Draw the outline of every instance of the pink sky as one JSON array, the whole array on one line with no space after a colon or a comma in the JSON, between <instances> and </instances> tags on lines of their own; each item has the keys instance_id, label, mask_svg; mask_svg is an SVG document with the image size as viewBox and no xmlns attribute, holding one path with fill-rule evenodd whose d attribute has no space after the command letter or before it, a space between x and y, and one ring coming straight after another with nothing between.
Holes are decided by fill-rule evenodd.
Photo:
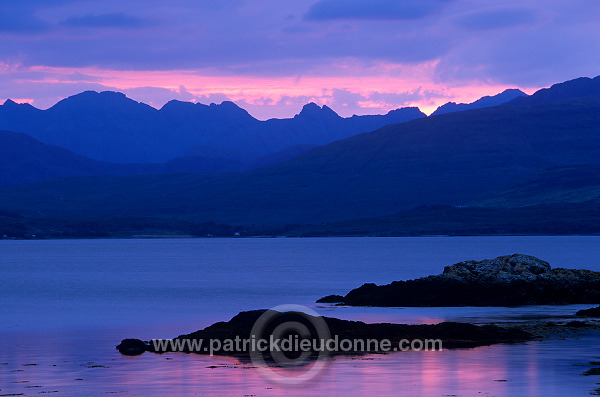
<instances>
[{"instance_id":1,"label":"pink sky","mask_svg":"<svg viewBox=\"0 0 600 397\"><path fill-rule=\"evenodd\" d=\"M399 76L379 75L375 74L364 76L298 76L294 77L232 76L203 75L193 70L153 71L130 71L93 68L80 68L33 66L25 69L38 77L18 79L17 83L34 87L38 85L63 87L68 79L79 76L76 82L70 82L73 86L73 95L79 92L77 87L81 84L101 85L97 88L124 92L133 99L160 109L168 100L175 99L206 103L217 102L226 99L234 101L260 119L291 117L299 112L303 104L311 102L330 106L341 115L346 117L356 114L381 114L401 107L416 106L429 115L439 106L450 101L468 103L486 95L494 95L514 86L495 84L478 84L450 87L433 81L434 63L405 67ZM48 108L63 97L47 100L13 97L14 102L29 103L40 108ZM530 95L539 87L520 87ZM387 93L379 97L372 94ZM157 89L163 90L157 95ZM19 67L22 73L25 68ZM416 88L415 81L419 83Z\"/></svg>"},{"instance_id":2,"label":"pink sky","mask_svg":"<svg viewBox=\"0 0 600 397\"><path fill-rule=\"evenodd\" d=\"M494 0L485 2L473 0L298 0L291 2L276 0L181 0L175 3L153 0L139 2L75 0L37 1L5 0L0 18L0 98L29 102L40 108L47 108L64 98L88 90L118 90L136 100L158 107L172 99L208 103L232 100L259 119L294 116L308 102L326 104L343 116L380 113L405 106L417 106L427 114L446 102L471 102L485 95L494 95L508 88L518 88L530 94L541 87L583 76L594 77L600 73L600 3L596 0Z\"/></svg>"}]
</instances>

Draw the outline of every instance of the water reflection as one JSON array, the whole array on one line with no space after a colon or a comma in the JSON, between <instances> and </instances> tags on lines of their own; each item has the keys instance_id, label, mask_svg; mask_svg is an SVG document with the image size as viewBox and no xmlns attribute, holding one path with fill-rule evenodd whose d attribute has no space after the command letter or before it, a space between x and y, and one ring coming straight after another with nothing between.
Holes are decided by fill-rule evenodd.
<instances>
[{"instance_id":1,"label":"water reflection","mask_svg":"<svg viewBox=\"0 0 600 397\"><path fill-rule=\"evenodd\" d=\"M293 388L268 383L250 366L229 358L176 354L123 357L113 348L123 337L168 338L232 318L238 311L272 307L284 303L309 304L330 293L344 293L364 282L385 283L440 273L444 266L468 259L482 259L517 252L538 256L556 266L600 270L599 237L571 237L262 239L15 241L1 241L3 279L0 306L0 394L38 395L58 390L56 395L99 396L116 393L127 396L250 395L265 396L324 395L489 396L557 396L588 395L600 380L581 376L587 361L600 361L600 336L438 352L408 352L358 357L337 357L314 382ZM588 304L563 306L515 308L377 308L315 307L321 315L368 322L435 323L442 321L484 322L517 320L541 313L556 317L571 315Z\"/></svg>"},{"instance_id":2,"label":"water reflection","mask_svg":"<svg viewBox=\"0 0 600 397\"><path fill-rule=\"evenodd\" d=\"M69 341L48 344L41 352L35 344L20 343L18 347L3 346L3 363L0 367L1 394L22 393L26 395L57 391L65 395L105 395L109 393L152 396L165 395L175 396L202 395L261 395L268 396L323 395L383 395L434 396L450 395L473 396L489 395L500 396L532 396L587 395L594 387L595 379L579 375L586 369L578 365L593 361L598 352L598 335L591 334L579 340L559 340L535 342L513 345L499 345L469 349L447 350L440 352L407 352L349 357L337 357L331 361L325 371L311 382L295 387L273 384L262 378L251 364L241 363L234 358L201 356L192 354L174 353L158 355L148 353L135 357L124 357L109 349L102 343L86 352L69 349Z\"/></svg>"}]
</instances>

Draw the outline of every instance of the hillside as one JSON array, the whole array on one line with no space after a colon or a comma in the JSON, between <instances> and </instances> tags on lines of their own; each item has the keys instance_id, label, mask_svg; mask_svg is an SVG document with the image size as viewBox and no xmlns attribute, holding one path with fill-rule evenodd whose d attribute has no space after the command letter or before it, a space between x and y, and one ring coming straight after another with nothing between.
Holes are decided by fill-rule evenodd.
<instances>
[{"instance_id":1,"label":"hillside","mask_svg":"<svg viewBox=\"0 0 600 397\"><path fill-rule=\"evenodd\" d=\"M56 146L45 144L34 139L25 134L6 131L0 131L0 185L19 184L37 182L53 178L74 176L127 175L140 175L186 173L221 173L247 170L286 161L317 146L312 145L291 147L262 157L251 164L225 158L215 158L199 156L188 156L176 158L165 163L127 164L110 163L93 160Z\"/></svg>"},{"instance_id":2,"label":"hillside","mask_svg":"<svg viewBox=\"0 0 600 397\"><path fill-rule=\"evenodd\" d=\"M182 217L189 219L237 224L281 225L288 223L307 223L330 222L387 215L423 204L464 204L509 184L530 177L546 168L558 165L594 163L600 156L600 101L589 100L538 106L502 106L447 114L390 126L314 149L290 161L248 172L224 175L170 175L135 177L106 177L66 179L0 189L0 209L26 214L41 212L48 215L64 215L81 214Z\"/></svg>"},{"instance_id":3,"label":"hillside","mask_svg":"<svg viewBox=\"0 0 600 397\"><path fill-rule=\"evenodd\" d=\"M0 131L0 179L0 185L33 182L56 177L107 174L124 174L133 171L130 167L123 167L113 164L105 163L89 159L62 148L42 143L26 135L7 131Z\"/></svg>"},{"instance_id":4,"label":"hillside","mask_svg":"<svg viewBox=\"0 0 600 397\"><path fill-rule=\"evenodd\" d=\"M542 204L512 208L504 208L469 206L423 206L386 216L360 219L322 224L298 225L291 225L280 233L289 236L315 237L322 236L433 236L448 235L452 236L483 235L600 235L600 207L596 201L575 204L571 203Z\"/></svg>"},{"instance_id":5,"label":"hillside","mask_svg":"<svg viewBox=\"0 0 600 397\"><path fill-rule=\"evenodd\" d=\"M526 180L491 193L473 203L474 205L492 207L510 208L537 205L553 205L561 203L572 205L580 205L584 203L594 203L600 205L600 165L576 165L550 168Z\"/></svg>"},{"instance_id":6,"label":"hillside","mask_svg":"<svg viewBox=\"0 0 600 397\"><path fill-rule=\"evenodd\" d=\"M551 87L542 89L529 96L518 97L508 102L507 105L519 106L522 105L540 105L578 99L591 99L600 100L600 75L594 78L582 77L568 81L552 85Z\"/></svg>"}]
</instances>

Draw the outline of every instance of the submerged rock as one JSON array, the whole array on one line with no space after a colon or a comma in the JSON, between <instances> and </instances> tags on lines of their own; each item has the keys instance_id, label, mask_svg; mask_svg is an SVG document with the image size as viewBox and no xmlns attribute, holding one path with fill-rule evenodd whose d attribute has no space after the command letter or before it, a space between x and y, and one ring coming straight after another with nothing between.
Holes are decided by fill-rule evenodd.
<instances>
[{"instance_id":1,"label":"submerged rock","mask_svg":"<svg viewBox=\"0 0 600 397\"><path fill-rule=\"evenodd\" d=\"M554 269L546 262L532 256L515 254L482 261L466 261L445 267L442 274L406 281L397 281L387 285L366 284L351 291L338 301L344 304L362 306L507 306L553 304L600 303L600 272L559 268ZM321 303L331 303L327 296L317 301Z\"/></svg>"}]
</instances>

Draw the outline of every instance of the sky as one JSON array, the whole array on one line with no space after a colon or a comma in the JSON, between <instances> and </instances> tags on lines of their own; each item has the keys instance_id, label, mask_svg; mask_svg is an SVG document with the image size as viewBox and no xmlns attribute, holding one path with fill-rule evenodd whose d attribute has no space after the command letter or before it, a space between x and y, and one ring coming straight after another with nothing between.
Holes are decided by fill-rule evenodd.
<instances>
[{"instance_id":1,"label":"sky","mask_svg":"<svg viewBox=\"0 0 600 397\"><path fill-rule=\"evenodd\" d=\"M1 0L0 5L0 102L8 98L44 109L69 96L86 90L123 92L131 98L158 108L173 99L209 104L232 100L259 119L291 117L307 102L327 105L343 116L355 114L380 114L399 107L416 106L428 114L446 102L470 102L484 95L494 95L508 88L520 88L529 94L542 87L583 76L594 77L600 74L600 0L209 0Z\"/></svg>"}]
</instances>

